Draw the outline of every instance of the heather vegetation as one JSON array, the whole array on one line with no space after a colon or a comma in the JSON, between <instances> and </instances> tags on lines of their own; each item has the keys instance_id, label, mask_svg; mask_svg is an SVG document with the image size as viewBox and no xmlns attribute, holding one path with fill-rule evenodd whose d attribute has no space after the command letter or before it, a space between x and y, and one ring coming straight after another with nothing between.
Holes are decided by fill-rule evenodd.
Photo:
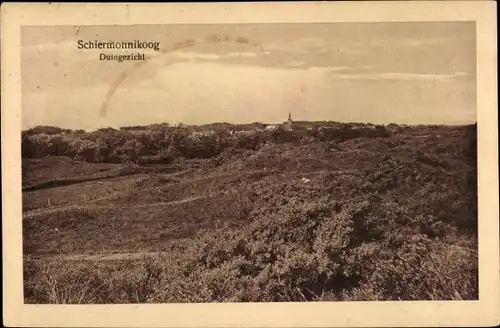
<instances>
[{"instance_id":1,"label":"heather vegetation","mask_svg":"<svg viewBox=\"0 0 500 328\"><path fill-rule=\"evenodd\" d=\"M257 130L250 134L231 133L238 127L225 124L197 127L173 127L162 125L81 132L37 129L23 132L23 185L32 187L23 192L24 295L26 303L89 303L306 301L355 300L441 300L478 299L477 253L476 126L380 126L323 122L297 122L292 132L280 128L269 132L258 124L246 126ZM71 258L82 254L95 254L85 259ZM207 134L195 134L204 130L215 131ZM108 260L98 259L105 254Z\"/></svg>"}]
</instances>

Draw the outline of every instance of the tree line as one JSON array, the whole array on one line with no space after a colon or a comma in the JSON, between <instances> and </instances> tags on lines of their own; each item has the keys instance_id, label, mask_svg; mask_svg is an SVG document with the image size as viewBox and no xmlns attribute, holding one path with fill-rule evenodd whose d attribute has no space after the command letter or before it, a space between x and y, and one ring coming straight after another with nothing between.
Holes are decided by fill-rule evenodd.
<instances>
[{"instance_id":1,"label":"tree line","mask_svg":"<svg viewBox=\"0 0 500 328\"><path fill-rule=\"evenodd\" d=\"M204 159L216 157L228 149L257 150L262 144L287 142L298 143L321 141L326 142L330 141L339 142L348 139L360 137L390 137L390 133L384 126L367 126L363 128L348 126L318 128L314 127L309 128L303 127L295 128L291 131L286 130L281 126L274 130L255 129L243 134L234 133L229 129L218 129L207 135L193 135L189 129L164 125L154 125L145 130L140 130L138 126L126 129L105 128L90 132L79 130L71 130L52 127L37 127L22 132L22 158L42 158L48 156L66 156L73 159L89 162L104 163L168 164L179 158L190 159Z\"/></svg>"}]
</instances>

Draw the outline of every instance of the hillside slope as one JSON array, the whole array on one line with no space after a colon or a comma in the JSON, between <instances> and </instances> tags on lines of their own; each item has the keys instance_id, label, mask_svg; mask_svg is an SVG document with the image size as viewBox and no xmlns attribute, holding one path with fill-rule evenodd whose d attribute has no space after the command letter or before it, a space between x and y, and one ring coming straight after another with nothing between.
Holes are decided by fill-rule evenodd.
<instances>
[{"instance_id":1,"label":"hillside slope","mask_svg":"<svg viewBox=\"0 0 500 328\"><path fill-rule=\"evenodd\" d=\"M137 173L104 180L100 184L92 181L24 193L23 245L26 265L25 297L28 301L53 302L61 301L46 291L43 281L56 281L64 291L64 281L83 274L91 286L105 286L99 289L90 288L83 297L67 298L66 302L137 302L174 302L423 299L477 299L477 211L475 130L466 128L442 128L424 133L398 133L386 138L361 137L333 143L327 142L264 144L253 150L228 150L199 168L188 167L176 173L158 167L154 172L138 169ZM44 275L55 254L122 253L161 252L168 254L139 260L96 262L62 260L58 265L64 267L49 279ZM78 166L96 165L72 162ZM31 169L30 176L36 175L36 169Z\"/></svg>"}]
</instances>

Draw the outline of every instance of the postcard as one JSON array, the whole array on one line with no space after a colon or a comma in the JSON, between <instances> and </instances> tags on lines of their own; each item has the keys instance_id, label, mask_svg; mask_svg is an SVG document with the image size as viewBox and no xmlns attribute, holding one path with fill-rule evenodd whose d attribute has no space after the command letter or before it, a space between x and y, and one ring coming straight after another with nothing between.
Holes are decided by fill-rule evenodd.
<instances>
[{"instance_id":1,"label":"postcard","mask_svg":"<svg viewBox=\"0 0 500 328\"><path fill-rule=\"evenodd\" d=\"M499 267L497 62L495 2L480 1L440 2L384 2L212 3L129 4L3 4L1 8L2 58L2 154L4 326L107 327L281 327L484 326L499 324Z\"/></svg>"}]
</instances>

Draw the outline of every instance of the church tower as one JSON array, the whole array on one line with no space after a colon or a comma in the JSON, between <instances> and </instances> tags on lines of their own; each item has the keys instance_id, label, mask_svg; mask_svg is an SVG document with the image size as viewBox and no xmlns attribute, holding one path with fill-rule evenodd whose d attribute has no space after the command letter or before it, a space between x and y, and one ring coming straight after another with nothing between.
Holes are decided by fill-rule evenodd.
<instances>
[{"instance_id":1,"label":"church tower","mask_svg":"<svg viewBox=\"0 0 500 328\"><path fill-rule=\"evenodd\" d=\"M285 124L285 129L288 130L292 130L292 126L293 122L291 116L291 112L289 112L288 120Z\"/></svg>"}]
</instances>

